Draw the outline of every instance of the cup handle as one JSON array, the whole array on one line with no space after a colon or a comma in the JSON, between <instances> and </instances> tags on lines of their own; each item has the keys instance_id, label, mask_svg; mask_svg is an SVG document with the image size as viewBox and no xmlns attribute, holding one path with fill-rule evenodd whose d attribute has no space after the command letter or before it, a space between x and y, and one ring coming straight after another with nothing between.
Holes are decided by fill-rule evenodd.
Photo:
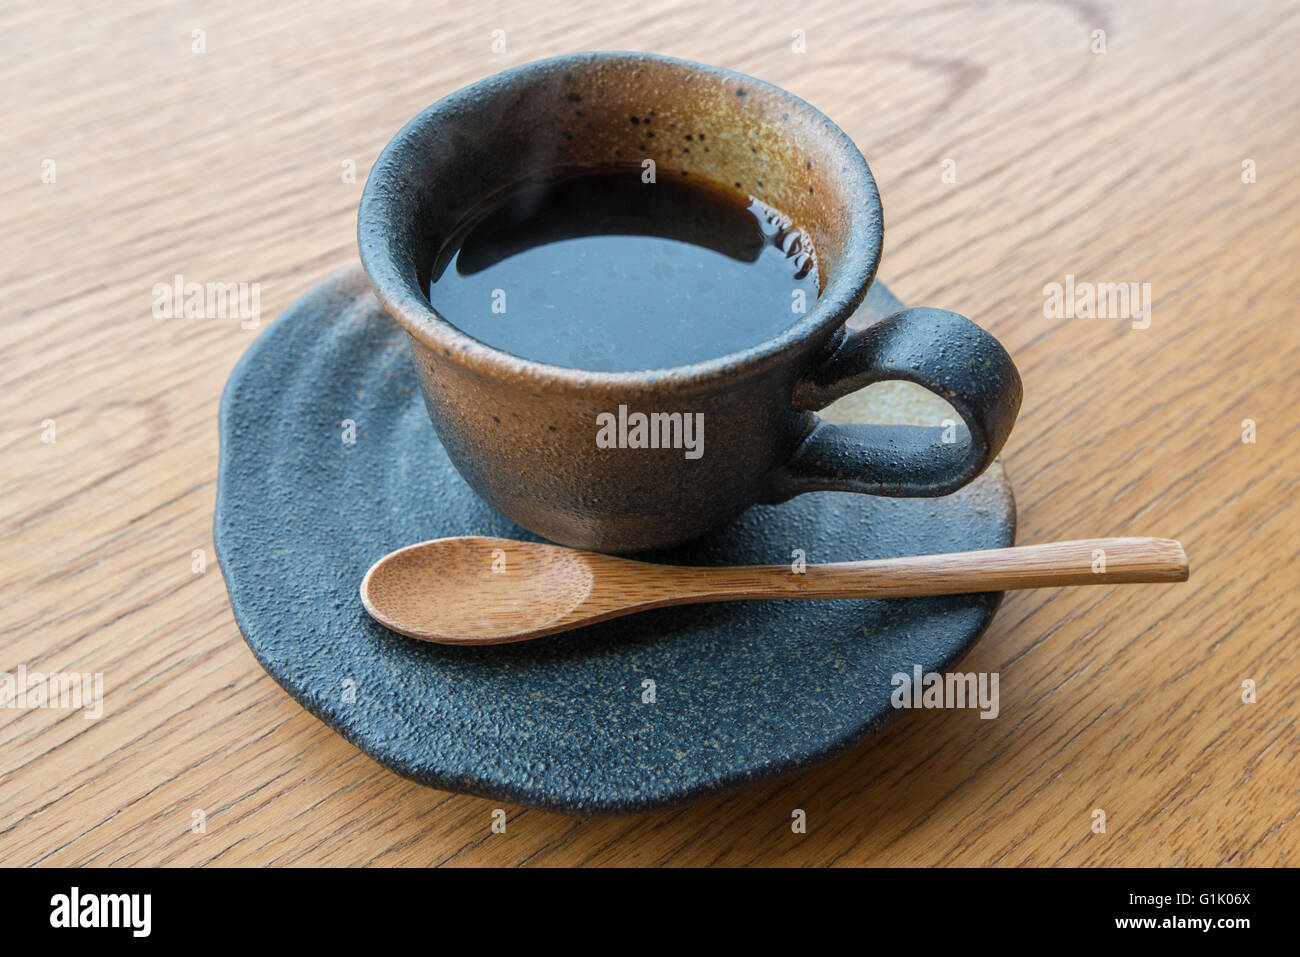
<instances>
[{"instance_id":1,"label":"cup handle","mask_svg":"<svg viewBox=\"0 0 1300 957\"><path fill-rule=\"evenodd\" d=\"M812 426L790 460L769 475L761 501L775 503L809 491L832 490L901 497L932 497L950 494L980 475L997 455L1011 431L1022 400L1022 383L1017 369L1002 344L972 321L955 313L929 308L912 308L899 311L862 330L850 331L827 359L796 386L792 399L796 410L811 412L873 382L898 379L917 383L949 402L965 424L946 431L943 427L832 424L812 415Z\"/></svg>"}]
</instances>

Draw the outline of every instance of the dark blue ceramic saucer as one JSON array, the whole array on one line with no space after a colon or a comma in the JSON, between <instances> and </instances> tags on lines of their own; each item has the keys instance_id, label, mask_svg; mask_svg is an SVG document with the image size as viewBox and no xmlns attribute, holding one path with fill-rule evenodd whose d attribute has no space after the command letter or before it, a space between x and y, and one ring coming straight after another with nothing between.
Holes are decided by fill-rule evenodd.
<instances>
[{"instance_id":1,"label":"dark blue ceramic saucer","mask_svg":"<svg viewBox=\"0 0 1300 957\"><path fill-rule=\"evenodd\" d=\"M359 600L358 585L371 563L396 547L443 536L477 534L537 540L484 505L455 473L429 424L402 332L375 301L359 268L335 276L306 294L258 338L234 369L220 405L221 457L214 537L237 622L260 664L301 704L371 757L399 774L434 787L571 813L635 812L693 800L806 767L866 737L891 717L892 674L946 670L962 657L987 627L1001 596L979 595L880 601L748 602L658 610L522 644L468 648L424 644L389 632L369 619ZM799 548L810 563L1001 547L1014 543L1014 503L997 466L955 495L938 499L887 499L847 493L811 493L781 505L753 507L722 534L652 559L693 564L788 563ZM827 415L842 421L939 423L944 408L915 387L890 382L838 403ZM854 325L901 308L878 282Z\"/></svg>"}]
</instances>

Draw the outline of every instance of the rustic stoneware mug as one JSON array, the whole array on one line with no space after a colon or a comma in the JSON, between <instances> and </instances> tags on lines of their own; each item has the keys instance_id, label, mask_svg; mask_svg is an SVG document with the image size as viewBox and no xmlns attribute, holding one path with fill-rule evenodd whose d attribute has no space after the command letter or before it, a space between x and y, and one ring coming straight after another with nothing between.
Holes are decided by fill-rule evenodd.
<instances>
[{"instance_id":1,"label":"rustic stoneware mug","mask_svg":"<svg viewBox=\"0 0 1300 957\"><path fill-rule=\"evenodd\" d=\"M603 551L632 551L681 543L716 529L754 503L776 503L806 492L834 490L893 496L942 496L970 482L992 462L1011 430L1023 394L1018 373L1001 344L967 318L937 309L909 308L858 332L844 329L874 279L884 233L879 196L867 163L846 134L810 105L773 85L723 69L648 54L605 52L568 55L511 69L448 95L408 123L380 154L366 185L359 212L359 251L378 298L407 334L430 418L452 462L472 488L495 509L524 528L561 544ZM486 345L462 332L432 309L427 292L433 262L470 215L503 189L575 168L639 164L655 158L660 175L686 175L741 189L789 215L814 243L822 286L820 296L787 331L744 351L677 368L639 372L588 371L531 361ZM812 413L851 391L887 378L909 380L932 390L951 405L965 423L959 428L831 425ZM690 459L680 449L608 448L596 443L600 415L631 412L703 414L704 454ZM660 129L706 136L709 150L674 151L670 137L647 138L636 118L653 112Z\"/></svg>"}]
</instances>

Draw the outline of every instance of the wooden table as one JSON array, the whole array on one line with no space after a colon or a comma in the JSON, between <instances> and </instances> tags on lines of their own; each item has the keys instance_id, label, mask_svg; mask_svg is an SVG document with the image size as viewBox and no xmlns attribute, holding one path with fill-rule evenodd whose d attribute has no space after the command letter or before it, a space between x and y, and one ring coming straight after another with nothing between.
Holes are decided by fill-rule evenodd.
<instances>
[{"instance_id":1,"label":"wooden table","mask_svg":"<svg viewBox=\"0 0 1300 957\"><path fill-rule=\"evenodd\" d=\"M369 4L8 4L0 11L4 326L1 670L103 672L104 716L88 721L76 710L0 710L0 860L7 864L174 865L330 864L1253 865L1300 863L1300 683L1297 485L1300 481L1300 270L1300 78L1296 4L1128 4L569 3ZM1193 562L1187 586L1095 587L1011 595L963 670L999 672L1002 715L987 722L971 711L910 712L871 741L806 774L681 811L588 821L509 806L506 834L491 832L493 802L422 789L380 768L301 709L259 667L235 628L211 542L219 393L234 363L272 317L328 273L355 261L355 207L370 164L402 122L445 93L502 68L570 50L643 49L724 65L787 87L830 114L864 149L882 189L889 227L881 275L905 301L967 312L1004 342L1023 371L1026 402L1003 459L1017 491L1021 542L1138 533L1182 538ZM250 331L233 319L155 319L153 286L180 275L197 282L259 282L262 325ZM1046 317L1045 285L1149 282L1151 320ZM793 809L807 812L807 834L791 832ZM493 30L505 30L506 52L493 53Z\"/></svg>"}]
</instances>

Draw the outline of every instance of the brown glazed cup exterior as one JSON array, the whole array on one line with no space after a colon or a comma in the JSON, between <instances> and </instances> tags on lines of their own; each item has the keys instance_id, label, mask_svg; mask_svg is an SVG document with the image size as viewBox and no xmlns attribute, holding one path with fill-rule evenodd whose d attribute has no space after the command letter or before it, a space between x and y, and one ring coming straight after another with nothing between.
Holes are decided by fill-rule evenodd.
<instances>
[{"instance_id":1,"label":"brown glazed cup exterior","mask_svg":"<svg viewBox=\"0 0 1300 957\"><path fill-rule=\"evenodd\" d=\"M603 551L632 551L681 543L716 529L756 502L774 503L811 490L840 490L899 496L947 495L980 474L1001 450L1022 399L1020 379L1004 349L972 321L937 309L909 309L847 336L844 328L875 277L883 240L880 198L865 159L842 131L813 107L778 87L726 70L643 53L580 53L531 63L482 80L439 101L407 124L381 153L366 184L359 215L359 251L378 298L407 333L430 418L454 465L480 496L512 521L557 543ZM583 371L531 361L488 346L461 332L431 307L426 292L433 260L471 212L513 185L584 166L639 166L654 158L658 176L690 176L737 188L781 210L812 238L823 286L820 296L789 330L745 351L678 368L640 372ZM951 404L965 424L957 429L828 425L812 413L850 391L884 378L918 381ZM704 455L689 459L680 448L604 448L597 446L598 415L631 412L704 414ZM686 133L710 147L682 152Z\"/></svg>"}]
</instances>

